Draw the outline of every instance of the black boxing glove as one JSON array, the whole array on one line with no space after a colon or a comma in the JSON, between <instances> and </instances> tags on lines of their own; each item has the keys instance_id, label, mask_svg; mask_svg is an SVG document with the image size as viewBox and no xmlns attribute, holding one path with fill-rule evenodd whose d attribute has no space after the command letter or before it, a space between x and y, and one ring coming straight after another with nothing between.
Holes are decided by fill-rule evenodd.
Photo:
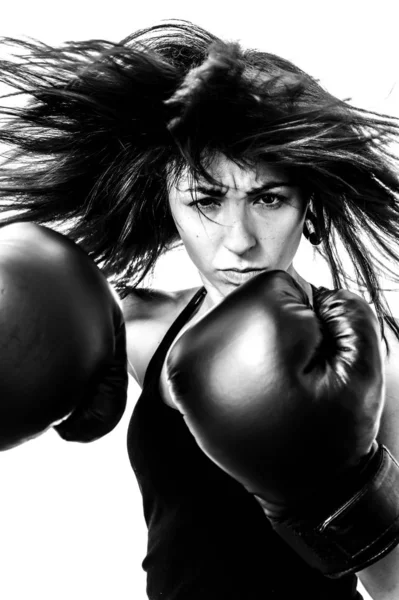
<instances>
[{"instance_id":1,"label":"black boxing glove","mask_svg":"<svg viewBox=\"0 0 399 600\"><path fill-rule=\"evenodd\" d=\"M35 437L54 425L60 436L69 441L90 442L103 436L112 430L122 417L126 405L128 377L124 318L115 293L99 269L81 248L65 236L48 228L30 223L17 223L0 228L0 326L1 338L0 361L0 450L6 450Z\"/></svg>"},{"instance_id":2,"label":"black boxing glove","mask_svg":"<svg viewBox=\"0 0 399 600\"><path fill-rule=\"evenodd\" d=\"M235 290L175 342L167 357L167 375L172 397L200 447L213 461L243 485L257 499L276 532L311 565L329 577L337 577L358 571L377 561L399 543L399 467L387 449L376 442L384 400L384 372L378 321L368 304L355 294L344 290L321 290L315 295L313 308L301 287L284 270L260 274Z\"/></svg>"}]
</instances>

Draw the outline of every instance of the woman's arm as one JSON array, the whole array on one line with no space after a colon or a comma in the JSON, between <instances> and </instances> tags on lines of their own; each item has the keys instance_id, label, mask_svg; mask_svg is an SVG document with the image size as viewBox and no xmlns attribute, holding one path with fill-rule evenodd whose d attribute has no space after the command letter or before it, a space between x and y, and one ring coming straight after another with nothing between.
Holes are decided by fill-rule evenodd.
<instances>
[{"instance_id":1,"label":"woman's arm","mask_svg":"<svg viewBox=\"0 0 399 600\"><path fill-rule=\"evenodd\" d=\"M385 361L386 383L386 394L385 405L382 417L378 440L386 446L397 460L399 460L399 342L390 329L386 328L386 334L390 349L390 354ZM359 578L373 600L399 600L399 544L389 554L373 565L358 573Z\"/></svg>"},{"instance_id":2,"label":"woman's arm","mask_svg":"<svg viewBox=\"0 0 399 600\"><path fill-rule=\"evenodd\" d=\"M396 546L389 554L376 563L357 574L364 587L371 596L373 600L398 600L399 596L399 546Z\"/></svg>"}]
</instances>

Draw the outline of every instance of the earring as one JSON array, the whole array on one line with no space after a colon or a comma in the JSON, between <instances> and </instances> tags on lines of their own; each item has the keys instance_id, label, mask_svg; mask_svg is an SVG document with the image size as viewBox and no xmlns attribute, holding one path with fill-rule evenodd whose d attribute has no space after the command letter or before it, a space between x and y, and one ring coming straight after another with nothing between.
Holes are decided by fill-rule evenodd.
<instances>
[{"instance_id":1,"label":"earring","mask_svg":"<svg viewBox=\"0 0 399 600\"><path fill-rule=\"evenodd\" d=\"M307 212L303 230L304 235L313 246L317 246L321 244L322 239L319 231L317 227L317 219L315 214L308 208Z\"/></svg>"}]
</instances>

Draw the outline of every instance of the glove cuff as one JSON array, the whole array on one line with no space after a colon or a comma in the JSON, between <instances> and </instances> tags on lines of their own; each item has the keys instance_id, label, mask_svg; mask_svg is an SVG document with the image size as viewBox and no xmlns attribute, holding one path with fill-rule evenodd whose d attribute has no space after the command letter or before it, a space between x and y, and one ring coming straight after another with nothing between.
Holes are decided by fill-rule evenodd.
<instances>
[{"instance_id":1,"label":"glove cuff","mask_svg":"<svg viewBox=\"0 0 399 600\"><path fill-rule=\"evenodd\" d=\"M355 493L326 518L315 523L295 517L288 519L277 519L269 516L272 528L310 565L332 579L357 572L378 561L399 543L399 465L386 447L380 444L368 467L369 475L367 482Z\"/></svg>"}]
</instances>

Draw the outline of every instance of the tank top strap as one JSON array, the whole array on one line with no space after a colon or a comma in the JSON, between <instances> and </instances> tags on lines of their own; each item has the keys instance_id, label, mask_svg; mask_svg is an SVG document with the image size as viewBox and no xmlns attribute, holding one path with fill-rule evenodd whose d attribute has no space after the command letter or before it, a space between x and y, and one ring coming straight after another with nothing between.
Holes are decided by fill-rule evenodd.
<instances>
[{"instance_id":1,"label":"tank top strap","mask_svg":"<svg viewBox=\"0 0 399 600\"><path fill-rule=\"evenodd\" d=\"M323 286L316 286L312 284L310 284L312 289L313 294L314 294L321 291L330 291L330 289Z\"/></svg>"},{"instance_id":2,"label":"tank top strap","mask_svg":"<svg viewBox=\"0 0 399 600\"><path fill-rule=\"evenodd\" d=\"M311 283L310 283L313 293L317 292L321 290L326 290L329 289L322 286L316 286Z\"/></svg>"},{"instance_id":3,"label":"tank top strap","mask_svg":"<svg viewBox=\"0 0 399 600\"><path fill-rule=\"evenodd\" d=\"M207 293L205 287L201 287L194 295L169 328L151 359L149 363L144 377L143 390L153 382L158 380L162 366L168 350L178 333L196 309Z\"/></svg>"}]
</instances>

